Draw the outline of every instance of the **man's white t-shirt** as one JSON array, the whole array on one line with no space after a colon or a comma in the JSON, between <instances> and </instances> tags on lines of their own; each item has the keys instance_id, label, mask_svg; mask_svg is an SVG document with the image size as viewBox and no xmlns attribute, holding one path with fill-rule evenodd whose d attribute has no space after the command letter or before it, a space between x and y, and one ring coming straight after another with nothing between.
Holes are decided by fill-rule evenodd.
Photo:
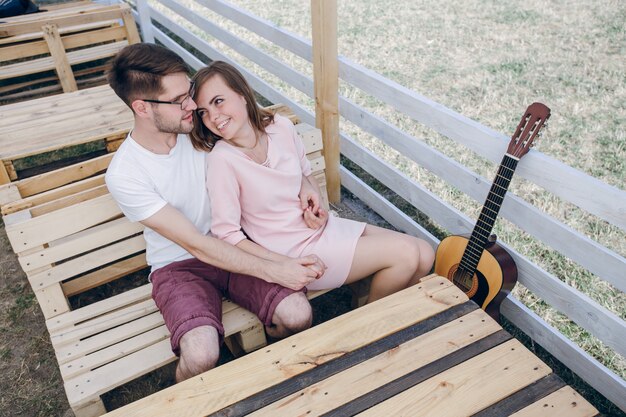
<instances>
[{"instance_id":1,"label":"man's white t-shirt","mask_svg":"<svg viewBox=\"0 0 626 417\"><path fill-rule=\"evenodd\" d=\"M205 185L206 170L205 163L205 152L194 150L188 135L179 135L176 144L167 155L155 154L140 145L131 138L132 131L116 153L109 166L105 176L107 187L127 218L134 222L142 221L152 216L167 204L175 208L191 221L202 234L208 234L211 226L210 204ZM173 262L194 257L182 247L146 227L144 233L147 247L146 251L147 261L153 271Z\"/></svg>"}]
</instances>

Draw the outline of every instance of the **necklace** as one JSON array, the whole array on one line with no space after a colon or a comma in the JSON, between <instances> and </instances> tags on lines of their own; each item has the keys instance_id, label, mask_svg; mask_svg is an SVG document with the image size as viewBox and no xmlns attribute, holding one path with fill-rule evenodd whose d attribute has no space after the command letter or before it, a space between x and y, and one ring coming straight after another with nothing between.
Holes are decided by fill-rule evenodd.
<instances>
[{"instance_id":1,"label":"necklace","mask_svg":"<svg viewBox=\"0 0 626 417\"><path fill-rule=\"evenodd\" d=\"M233 142L229 141L229 143L236 147L241 149L243 153L255 162L262 165L267 162L267 149L263 149L263 142L261 138L266 135L263 134L259 135L255 135L255 142L253 146L249 147L237 144ZM262 144L259 148L259 144ZM257 146L259 149L257 152Z\"/></svg>"}]
</instances>

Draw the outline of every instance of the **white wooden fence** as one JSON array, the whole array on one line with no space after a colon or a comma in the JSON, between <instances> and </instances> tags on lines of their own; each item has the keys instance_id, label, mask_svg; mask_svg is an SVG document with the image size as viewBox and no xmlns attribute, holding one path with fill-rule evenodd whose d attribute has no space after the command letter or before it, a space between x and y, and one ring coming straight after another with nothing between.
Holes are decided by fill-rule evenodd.
<instances>
[{"instance_id":1,"label":"white wooden fence","mask_svg":"<svg viewBox=\"0 0 626 417\"><path fill-rule=\"evenodd\" d=\"M299 103L287 96L207 42L207 37L213 37L312 98L314 81L284 63L174 0L138 0L136 20L141 26L145 42L155 40L180 54L194 69L206 65L150 22L156 22L213 60L224 60L236 66L247 78L253 88L271 102L287 104L306 123L315 124L315 116ZM499 163L506 150L509 138L455 112L340 56L339 67L341 79L495 163ZM502 207L500 215L622 292L626 292L626 258L583 235L509 192ZM626 231L626 192L606 184L533 149L519 164L516 174L540 186L544 189L619 228ZM619 317L510 248L505 245L518 266L520 283L622 356L626 358L626 323ZM344 118L392 147L481 204L492 184L467 168L344 97L339 97L340 114ZM502 305L503 314L524 332L621 409L626 411L626 382L540 318L512 295ZM470 233L475 222L346 135L341 133L341 152L452 234ZM312 61L311 42L221 0L194 0L200 5L306 60ZM425 238L435 246L439 240L345 168L340 167L341 181L344 186L398 229ZM177 24L172 16L184 18L189 24Z\"/></svg>"}]
</instances>

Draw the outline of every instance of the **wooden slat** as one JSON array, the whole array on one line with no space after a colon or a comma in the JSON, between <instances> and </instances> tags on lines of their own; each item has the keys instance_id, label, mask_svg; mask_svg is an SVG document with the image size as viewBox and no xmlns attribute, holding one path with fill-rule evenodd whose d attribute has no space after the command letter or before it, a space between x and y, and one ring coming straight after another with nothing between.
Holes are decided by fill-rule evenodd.
<instances>
[{"instance_id":1,"label":"wooden slat","mask_svg":"<svg viewBox=\"0 0 626 417\"><path fill-rule=\"evenodd\" d=\"M49 242L88 228L95 225L114 218L121 214L119 207L109 194L61 210L46 214L17 224L7 225L6 232L15 252L20 252Z\"/></svg>"},{"instance_id":2,"label":"wooden slat","mask_svg":"<svg viewBox=\"0 0 626 417\"><path fill-rule=\"evenodd\" d=\"M74 65L105 58L112 57L129 43L125 40L116 42L73 51L66 53L67 59L70 65ZM53 57L46 57L4 66L0 76L0 80L8 79L19 76L28 75L55 69L57 63Z\"/></svg>"},{"instance_id":3,"label":"wooden slat","mask_svg":"<svg viewBox=\"0 0 626 417\"><path fill-rule=\"evenodd\" d=\"M515 339L513 339L465 362L399 394L394 397L363 412L358 416L424 415L433 414L449 416L468 416L549 374L551 370ZM506 373L509 377L503 377L501 373Z\"/></svg>"},{"instance_id":4,"label":"wooden slat","mask_svg":"<svg viewBox=\"0 0 626 417\"><path fill-rule=\"evenodd\" d=\"M61 340L65 339L62 335L64 331L78 323L93 319L100 316L123 308L130 305L151 299L152 284L147 284L109 298L80 308L80 309L69 312L61 316L46 321L46 325L51 335L53 342L57 336Z\"/></svg>"},{"instance_id":5,"label":"wooden slat","mask_svg":"<svg viewBox=\"0 0 626 417\"><path fill-rule=\"evenodd\" d=\"M565 384L556 374L552 373L519 390L473 415L472 417L498 417L504 415L509 415L550 394L565 386Z\"/></svg>"},{"instance_id":6,"label":"wooden slat","mask_svg":"<svg viewBox=\"0 0 626 417\"><path fill-rule=\"evenodd\" d=\"M70 311L70 306L59 284L43 288L38 291L33 291L43 314L45 319L49 319L67 312Z\"/></svg>"},{"instance_id":7,"label":"wooden slat","mask_svg":"<svg viewBox=\"0 0 626 417\"><path fill-rule=\"evenodd\" d=\"M214 369L209 377L199 376L177 384L176 395L171 395L172 390L168 389L112 412L112 416L119 415L154 416L154 409L159 409L162 415L184 415L191 410L196 414L210 414L262 390L358 348L432 316L452 306L467 301L466 297L445 278L436 278L394 294L291 337ZM159 405L152 410L146 410L146 403ZM374 322L368 317L378 317ZM352 337L345 337L347 331Z\"/></svg>"},{"instance_id":8,"label":"wooden slat","mask_svg":"<svg viewBox=\"0 0 626 417\"><path fill-rule=\"evenodd\" d=\"M106 6L93 10L87 10L79 14L71 13L60 16L45 19L46 23L56 25L60 28L70 26L82 25L97 22L121 18L121 10L130 7L127 5L115 5L111 6ZM9 22L0 26L0 38L32 33L39 33L41 30L41 21L37 19L28 21L16 22Z\"/></svg>"},{"instance_id":9,"label":"wooden slat","mask_svg":"<svg viewBox=\"0 0 626 417\"><path fill-rule=\"evenodd\" d=\"M139 223L130 222L127 218L121 218L110 222L105 223L69 236L65 239L57 241L45 248L24 256L20 256L18 259L23 270L28 274L32 271L48 265L74 257L78 255L139 233L143 230L143 226Z\"/></svg>"},{"instance_id":10,"label":"wooden slat","mask_svg":"<svg viewBox=\"0 0 626 417\"><path fill-rule=\"evenodd\" d=\"M100 286L118 279L127 275L141 270L147 267L146 257L144 253L122 261L107 266L63 284L62 285L63 292L65 293L66 297L70 297Z\"/></svg>"},{"instance_id":11,"label":"wooden slat","mask_svg":"<svg viewBox=\"0 0 626 417\"><path fill-rule=\"evenodd\" d=\"M80 367L74 366L75 362L84 356L89 355L100 350L100 349L114 345L153 329L164 327L164 323L162 315L158 311L133 321L114 328L107 331L76 342L55 347L55 352L61 368L61 372L65 379L73 374L83 373Z\"/></svg>"},{"instance_id":12,"label":"wooden slat","mask_svg":"<svg viewBox=\"0 0 626 417\"><path fill-rule=\"evenodd\" d=\"M566 386L529 406L511 415L511 417L533 417L543 415L548 415L551 417L589 417L598 415L598 411L575 391L571 387Z\"/></svg>"},{"instance_id":13,"label":"wooden slat","mask_svg":"<svg viewBox=\"0 0 626 417\"><path fill-rule=\"evenodd\" d=\"M30 209L31 215L34 217L40 216L60 209L104 195L108 193L108 188L104 184L97 187L78 192L78 193L55 200Z\"/></svg>"},{"instance_id":14,"label":"wooden slat","mask_svg":"<svg viewBox=\"0 0 626 417\"><path fill-rule=\"evenodd\" d=\"M149 299L127 306L123 310L111 311L103 315L75 325L70 329L66 329L61 333L56 334L51 337L52 345L56 348L65 344L73 343L90 336L116 327L135 320L158 311L158 310L152 299L148 298Z\"/></svg>"},{"instance_id":15,"label":"wooden slat","mask_svg":"<svg viewBox=\"0 0 626 417\"><path fill-rule=\"evenodd\" d=\"M161 326L125 340L124 341L102 349L90 355L85 356L61 366L61 372L63 380L67 380L89 372L96 368L133 353L165 340L169 341L170 334L165 326Z\"/></svg>"},{"instance_id":16,"label":"wooden slat","mask_svg":"<svg viewBox=\"0 0 626 417\"><path fill-rule=\"evenodd\" d=\"M475 311L434 329L422 335L400 344L390 352L386 351L357 364L343 372L338 372L318 382L309 379L304 388L251 414L245 414L250 416L275 415L320 415L333 410L355 399L364 393L376 390L413 370L419 369L501 329L493 320L486 318L484 312L475 309ZM231 407L219 413L225 415L227 410L236 411ZM229 415L238 415L235 411Z\"/></svg>"},{"instance_id":17,"label":"wooden slat","mask_svg":"<svg viewBox=\"0 0 626 417\"><path fill-rule=\"evenodd\" d=\"M60 187L93 175L106 170L113 156L111 153L76 164L55 170L55 171L38 175L27 179L22 180L16 184L22 197L27 197ZM56 197L63 195L62 191L54 190L48 202Z\"/></svg>"},{"instance_id":18,"label":"wooden slat","mask_svg":"<svg viewBox=\"0 0 626 417\"><path fill-rule=\"evenodd\" d=\"M29 281L34 290L36 291L47 286L57 284L65 280L115 261L126 256L129 256L145 250L145 241L144 237L140 235L120 242L115 243L101 249L96 250L80 257L62 263L42 272L29 276Z\"/></svg>"},{"instance_id":19,"label":"wooden slat","mask_svg":"<svg viewBox=\"0 0 626 417\"><path fill-rule=\"evenodd\" d=\"M76 91L78 88L72 72L69 60L59 34L57 25L52 24L47 24L43 26L44 38L48 45L54 66L64 92Z\"/></svg>"},{"instance_id":20,"label":"wooden slat","mask_svg":"<svg viewBox=\"0 0 626 417\"><path fill-rule=\"evenodd\" d=\"M176 356L172 353L169 340L164 340L145 349L141 350L95 370L85 375L81 375L76 378L67 380L64 384L69 403L74 407L89 403L91 399L127 382L161 367L176 360ZM116 377L111 379L112 374Z\"/></svg>"},{"instance_id":21,"label":"wooden slat","mask_svg":"<svg viewBox=\"0 0 626 417\"><path fill-rule=\"evenodd\" d=\"M75 195L85 191L94 189L104 185L104 173L95 177L76 183L64 186L33 196L22 199L17 195L18 199L2 206L2 214L4 215L13 213L21 210L39 206L47 203L51 203L63 198ZM36 214L31 212L34 217Z\"/></svg>"},{"instance_id":22,"label":"wooden slat","mask_svg":"<svg viewBox=\"0 0 626 417\"><path fill-rule=\"evenodd\" d=\"M516 326L560 361L569 369L581 377L591 386L620 408L626 411L626 397L624 393L626 389L626 381L593 358L586 352L555 329L515 298L508 296L501 305L501 313Z\"/></svg>"}]
</instances>

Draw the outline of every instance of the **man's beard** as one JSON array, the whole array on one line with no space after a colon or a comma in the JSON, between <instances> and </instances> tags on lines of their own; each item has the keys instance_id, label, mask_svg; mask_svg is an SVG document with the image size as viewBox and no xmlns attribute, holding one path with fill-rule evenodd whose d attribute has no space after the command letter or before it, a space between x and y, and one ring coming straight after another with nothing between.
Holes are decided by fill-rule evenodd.
<instances>
[{"instance_id":1,"label":"man's beard","mask_svg":"<svg viewBox=\"0 0 626 417\"><path fill-rule=\"evenodd\" d=\"M154 114L154 120L155 126L159 132L165 133L182 134L187 134L191 132L194 126L190 123L189 125L185 124L183 120L178 120L178 122L172 121L168 121L163 118L157 110Z\"/></svg>"}]
</instances>

